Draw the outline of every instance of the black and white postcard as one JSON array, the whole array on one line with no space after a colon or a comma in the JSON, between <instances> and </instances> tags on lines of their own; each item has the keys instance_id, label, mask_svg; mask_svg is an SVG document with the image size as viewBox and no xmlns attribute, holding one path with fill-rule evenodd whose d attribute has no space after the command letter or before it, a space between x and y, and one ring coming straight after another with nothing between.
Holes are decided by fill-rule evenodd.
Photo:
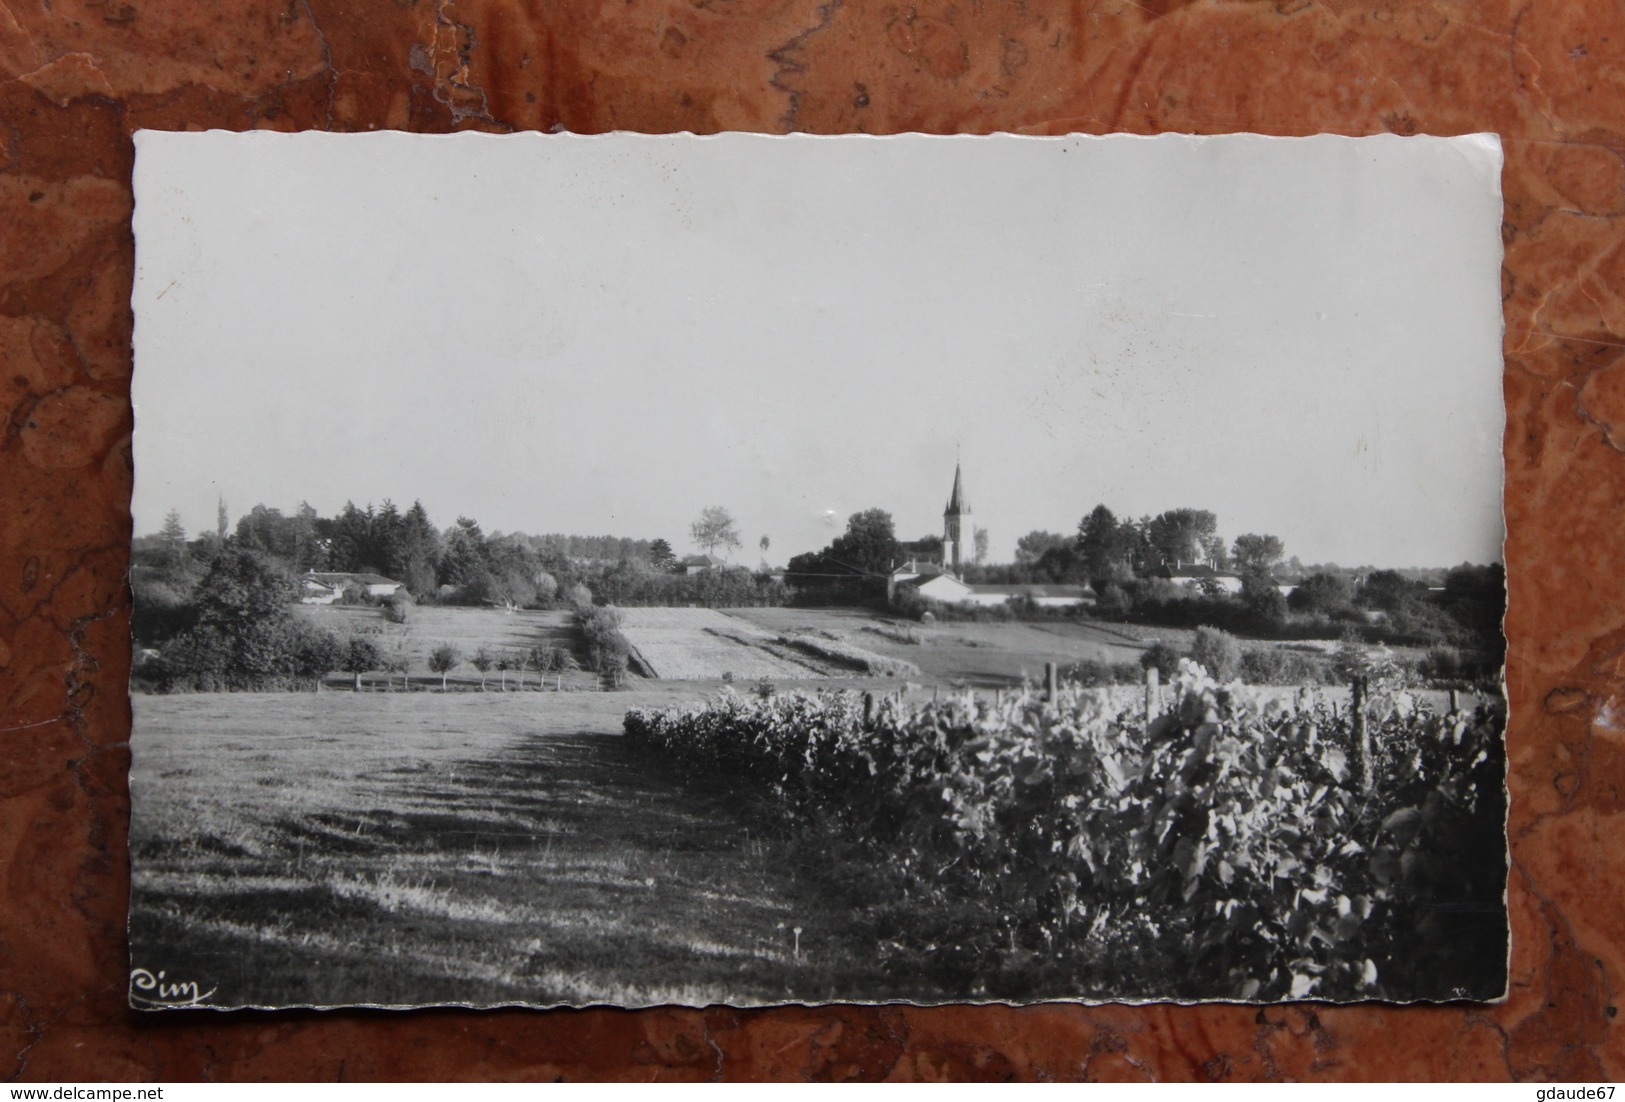
<instances>
[{"instance_id":1,"label":"black and white postcard","mask_svg":"<svg viewBox=\"0 0 1625 1102\"><path fill-rule=\"evenodd\" d=\"M1453 138L428 136L142 132L137 137L130 1000L136 1008L1130 1000L1495 1000L1506 991L1500 145L1492 135Z\"/></svg>"}]
</instances>

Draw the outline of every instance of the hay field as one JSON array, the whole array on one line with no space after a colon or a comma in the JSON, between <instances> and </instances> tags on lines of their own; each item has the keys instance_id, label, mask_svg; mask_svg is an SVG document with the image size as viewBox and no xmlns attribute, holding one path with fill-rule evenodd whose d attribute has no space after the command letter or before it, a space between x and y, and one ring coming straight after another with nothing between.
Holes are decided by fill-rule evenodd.
<instances>
[{"instance_id":1,"label":"hay field","mask_svg":"<svg viewBox=\"0 0 1625 1102\"><path fill-rule=\"evenodd\" d=\"M769 650L773 634L718 611L696 608L621 608L621 630L656 678L671 680L716 680L728 675L737 680L798 680L828 676L829 671L816 663Z\"/></svg>"}]
</instances>

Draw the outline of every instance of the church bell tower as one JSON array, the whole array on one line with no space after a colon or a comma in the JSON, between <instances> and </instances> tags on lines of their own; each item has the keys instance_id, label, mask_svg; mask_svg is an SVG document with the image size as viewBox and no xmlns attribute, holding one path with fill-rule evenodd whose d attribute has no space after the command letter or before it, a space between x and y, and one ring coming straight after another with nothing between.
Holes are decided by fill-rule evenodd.
<instances>
[{"instance_id":1,"label":"church bell tower","mask_svg":"<svg viewBox=\"0 0 1625 1102\"><path fill-rule=\"evenodd\" d=\"M960 467L957 461L952 491L944 515L944 545L943 549L944 567L957 577L962 575L963 565L973 559L973 550L967 546L967 540L974 540L974 529L971 513L963 492Z\"/></svg>"}]
</instances>

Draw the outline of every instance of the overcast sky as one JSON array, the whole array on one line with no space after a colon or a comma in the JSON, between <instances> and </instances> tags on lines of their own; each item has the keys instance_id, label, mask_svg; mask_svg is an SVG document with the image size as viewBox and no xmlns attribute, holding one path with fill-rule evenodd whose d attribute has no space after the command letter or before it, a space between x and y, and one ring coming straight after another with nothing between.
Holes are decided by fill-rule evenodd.
<instances>
[{"instance_id":1,"label":"overcast sky","mask_svg":"<svg viewBox=\"0 0 1625 1102\"><path fill-rule=\"evenodd\" d=\"M1222 533L1273 532L1303 561L1434 566L1499 559L1501 539L1500 151L1493 139L641 137L140 133L136 170L136 532L154 532L172 507L193 532L213 528L217 493L235 518L256 503L332 513L346 502L422 501L440 527L468 514L491 530L663 537L688 550L688 525L706 505L722 504L740 520L748 563L767 534L775 563L829 542L855 510L886 508L905 539L937 532L959 456L971 506L999 561L1029 529L1071 530L1096 502L1133 516L1184 506L1214 510Z\"/></svg>"}]
</instances>

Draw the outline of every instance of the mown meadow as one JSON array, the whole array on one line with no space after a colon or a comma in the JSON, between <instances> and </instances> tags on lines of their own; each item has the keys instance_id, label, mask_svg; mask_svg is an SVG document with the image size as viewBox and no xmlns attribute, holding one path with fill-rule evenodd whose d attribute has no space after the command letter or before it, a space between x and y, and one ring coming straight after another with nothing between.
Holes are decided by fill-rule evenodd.
<instances>
[{"instance_id":1,"label":"mown meadow","mask_svg":"<svg viewBox=\"0 0 1625 1102\"><path fill-rule=\"evenodd\" d=\"M174 984L193 983L213 1006L664 1003L819 1001L865 990L877 996L931 995L932 988L875 974L873 946L852 928L847 901L831 890L831 869L804 864L761 805L723 785L685 782L618 734L627 705L660 706L693 697L657 687L638 692L561 694L383 693L137 695L133 700L131 965Z\"/></svg>"}]
</instances>

